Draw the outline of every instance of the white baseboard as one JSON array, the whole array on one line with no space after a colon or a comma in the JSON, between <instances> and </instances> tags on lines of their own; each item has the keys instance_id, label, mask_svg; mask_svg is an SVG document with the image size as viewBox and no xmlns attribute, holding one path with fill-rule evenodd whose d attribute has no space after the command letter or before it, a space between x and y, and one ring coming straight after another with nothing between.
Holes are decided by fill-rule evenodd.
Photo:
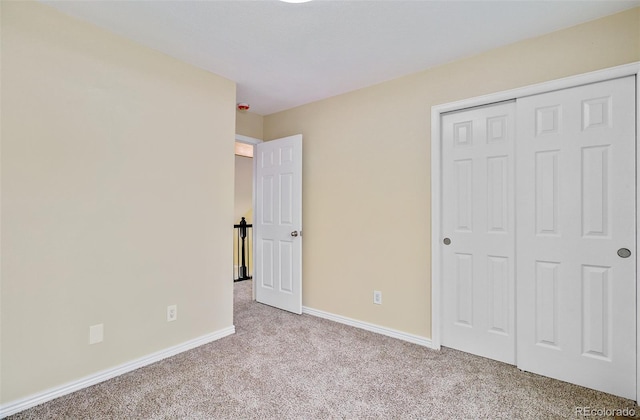
<instances>
[{"instance_id":1,"label":"white baseboard","mask_svg":"<svg viewBox=\"0 0 640 420\"><path fill-rule=\"evenodd\" d=\"M183 352L217 340L235 333L235 326L231 326L212 333L193 339L183 343L148 355L123 364L47 390L16 401L10 402L0 407L0 418L12 415L35 406L54 399L88 387L148 365Z\"/></svg>"},{"instance_id":2,"label":"white baseboard","mask_svg":"<svg viewBox=\"0 0 640 420\"><path fill-rule=\"evenodd\" d=\"M431 339L416 335L411 334L381 326L330 313L323 311L307 307L302 307L302 313L323 318L336 322L373 332L419 345L434 349Z\"/></svg>"}]
</instances>

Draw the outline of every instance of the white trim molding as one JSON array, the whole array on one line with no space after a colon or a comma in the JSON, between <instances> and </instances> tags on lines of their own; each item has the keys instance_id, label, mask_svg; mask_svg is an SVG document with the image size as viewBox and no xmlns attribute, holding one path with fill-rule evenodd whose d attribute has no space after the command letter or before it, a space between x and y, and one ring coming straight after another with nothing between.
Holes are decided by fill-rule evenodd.
<instances>
[{"instance_id":1,"label":"white trim molding","mask_svg":"<svg viewBox=\"0 0 640 420\"><path fill-rule=\"evenodd\" d=\"M263 140L238 134L235 134L235 141L242 143L255 145L261 143L263 143Z\"/></svg>"},{"instance_id":2,"label":"white trim molding","mask_svg":"<svg viewBox=\"0 0 640 420\"><path fill-rule=\"evenodd\" d=\"M322 318L357 328L380 334L415 344L430 348L433 348L431 340L421 336L411 334L381 326L330 313L323 311L303 306L302 313Z\"/></svg>"},{"instance_id":3,"label":"white trim molding","mask_svg":"<svg viewBox=\"0 0 640 420\"><path fill-rule=\"evenodd\" d=\"M640 135L640 61L636 68L636 224L635 228L636 234L636 254L640 248L640 236L639 232L640 210L640 171L637 169L640 164L640 148L638 142ZM637 283L640 278L640 267L636 259L636 370L637 374L636 381L636 404L640 403L640 307L640 285Z\"/></svg>"},{"instance_id":4,"label":"white trim molding","mask_svg":"<svg viewBox=\"0 0 640 420\"><path fill-rule=\"evenodd\" d=\"M434 348L441 349L441 307L441 276L442 270L441 241L443 234L441 227L442 210L441 161L441 118L444 113L521 98L534 95L629 76L636 76L636 110L637 114L636 123L636 145L640 129L640 84L637 79L640 72L640 62L632 63L537 84L449 103L433 106L431 110L431 239L431 264L432 344ZM636 401L640 401L640 311L637 303L636 312L637 362L636 360L637 378ZM637 213L636 226L640 218L640 171L636 171L636 209ZM636 146L636 164L640 164L640 148ZM636 230L636 249L640 250L640 238ZM640 288L637 284L636 289L637 296L636 301L640 304ZM640 265L636 270L636 283L640 278Z\"/></svg>"},{"instance_id":5,"label":"white trim molding","mask_svg":"<svg viewBox=\"0 0 640 420\"><path fill-rule=\"evenodd\" d=\"M124 374L167 358L217 340L235 333L235 326L232 326L201 336L183 343L142 357L112 368L104 370L68 383L58 386L16 401L10 402L0 407L0 419L17 413L54 399L88 387Z\"/></svg>"}]
</instances>

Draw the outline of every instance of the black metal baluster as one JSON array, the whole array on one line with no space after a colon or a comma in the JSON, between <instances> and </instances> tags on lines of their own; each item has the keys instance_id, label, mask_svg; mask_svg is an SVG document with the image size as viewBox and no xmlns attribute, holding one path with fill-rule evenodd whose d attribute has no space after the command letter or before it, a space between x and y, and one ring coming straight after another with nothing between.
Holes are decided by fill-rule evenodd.
<instances>
[{"instance_id":1,"label":"black metal baluster","mask_svg":"<svg viewBox=\"0 0 640 420\"><path fill-rule=\"evenodd\" d=\"M239 234L242 242L241 248L242 252L241 257L241 263L239 277L241 279L247 279L247 269L245 259L245 242L247 227L246 229L247 224L245 218L243 217L241 218Z\"/></svg>"},{"instance_id":2,"label":"black metal baluster","mask_svg":"<svg viewBox=\"0 0 640 420\"><path fill-rule=\"evenodd\" d=\"M234 228L237 229L237 253L236 255L240 263L238 270L238 274L237 279L234 274L234 281L238 281L247 280L252 278L250 271L251 263L248 257L248 249L251 245L251 234L252 224L248 224L243 216L239 224L234 225ZM249 230L249 235L247 235L247 230Z\"/></svg>"}]
</instances>

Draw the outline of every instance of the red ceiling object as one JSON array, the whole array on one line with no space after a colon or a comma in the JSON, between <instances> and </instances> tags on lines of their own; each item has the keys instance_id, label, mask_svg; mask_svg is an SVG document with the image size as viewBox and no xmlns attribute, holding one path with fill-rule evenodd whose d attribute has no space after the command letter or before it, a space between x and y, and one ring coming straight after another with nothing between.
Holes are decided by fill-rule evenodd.
<instances>
[{"instance_id":1,"label":"red ceiling object","mask_svg":"<svg viewBox=\"0 0 640 420\"><path fill-rule=\"evenodd\" d=\"M243 111L249 110L250 106L248 103L241 103L243 102L237 104L237 106L238 110Z\"/></svg>"}]
</instances>

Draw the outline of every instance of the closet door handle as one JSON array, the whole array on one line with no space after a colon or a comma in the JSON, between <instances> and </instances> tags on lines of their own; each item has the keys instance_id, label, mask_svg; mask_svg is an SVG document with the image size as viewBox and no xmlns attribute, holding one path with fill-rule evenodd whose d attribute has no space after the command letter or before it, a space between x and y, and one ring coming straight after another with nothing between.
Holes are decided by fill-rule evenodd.
<instances>
[{"instance_id":1,"label":"closet door handle","mask_svg":"<svg viewBox=\"0 0 640 420\"><path fill-rule=\"evenodd\" d=\"M631 252L629 249L625 248L620 248L617 252L618 256L622 258L627 258L631 256Z\"/></svg>"},{"instance_id":2,"label":"closet door handle","mask_svg":"<svg viewBox=\"0 0 640 420\"><path fill-rule=\"evenodd\" d=\"M448 238L444 238L443 242L446 246L447 245L451 244L451 239L447 237Z\"/></svg>"}]
</instances>

